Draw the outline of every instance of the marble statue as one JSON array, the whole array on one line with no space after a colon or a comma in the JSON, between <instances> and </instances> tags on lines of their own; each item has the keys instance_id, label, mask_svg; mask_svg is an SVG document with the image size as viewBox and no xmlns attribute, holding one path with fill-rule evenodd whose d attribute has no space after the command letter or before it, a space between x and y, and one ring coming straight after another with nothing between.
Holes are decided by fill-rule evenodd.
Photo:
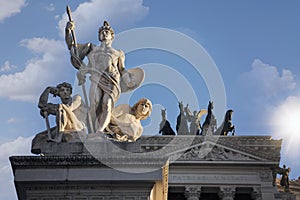
<instances>
[{"instance_id":1,"label":"marble statue","mask_svg":"<svg viewBox=\"0 0 300 200\"><path fill-rule=\"evenodd\" d=\"M201 127L200 121L203 115L207 113L207 110L201 110L197 112L196 109L192 114L187 105L187 107L185 107L185 110L187 118L190 123L190 135L200 135L200 131Z\"/></svg>"},{"instance_id":2,"label":"marble statue","mask_svg":"<svg viewBox=\"0 0 300 200\"><path fill-rule=\"evenodd\" d=\"M159 133L161 133L163 135L176 135L172 128L171 129L171 125L170 123L166 118L166 109L161 109L161 111L162 121L160 122L159 129Z\"/></svg>"},{"instance_id":3,"label":"marble statue","mask_svg":"<svg viewBox=\"0 0 300 200\"><path fill-rule=\"evenodd\" d=\"M70 51L71 55L71 62L76 69L78 69L77 75L79 82L79 84L84 86L86 74L90 74L90 80L91 82L89 92L89 115L91 119L92 126L96 133L102 133L111 121L112 111L116 102L119 98L120 93L132 90L138 87L144 79L144 70L137 68L126 70L124 64L125 56L123 52L124 51L113 49L112 44L114 37L114 31L108 22L104 21L103 26L100 27L98 33L98 38L101 43L99 46L89 43L83 44L77 44L74 32L75 25L69 14L70 21L66 23L65 34L65 40ZM88 64L84 64L83 60L86 56L88 60Z\"/></svg>"},{"instance_id":4,"label":"marble statue","mask_svg":"<svg viewBox=\"0 0 300 200\"><path fill-rule=\"evenodd\" d=\"M178 135L187 135L189 133L187 119L185 112L185 108L184 107L183 102L178 102L180 113L177 118L176 128L177 134Z\"/></svg>"},{"instance_id":5,"label":"marble statue","mask_svg":"<svg viewBox=\"0 0 300 200\"><path fill-rule=\"evenodd\" d=\"M65 135L71 134L75 132L85 132L85 125L84 121L85 121L84 105L79 95L71 96L72 92L72 86L68 83L64 82L60 84L59 83L56 87L48 86L41 95L39 99L38 107L40 108L40 113L46 120L47 129L48 133L48 141L56 142L60 142L66 140L67 136ZM48 115L52 115L56 116L56 122L57 128L51 131L49 122ZM56 96L60 97L61 103L57 104L48 102L49 94L52 94L55 98Z\"/></svg>"},{"instance_id":6,"label":"marble statue","mask_svg":"<svg viewBox=\"0 0 300 200\"><path fill-rule=\"evenodd\" d=\"M137 103L135 103L132 107L127 104L122 104L117 106L113 109L111 117L110 122L104 131L110 137L119 141L126 141L131 142L135 141L142 135L143 129L140 120L144 120L148 118L152 111L152 104L150 100L145 98L141 98Z\"/></svg>"},{"instance_id":7,"label":"marble statue","mask_svg":"<svg viewBox=\"0 0 300 200\"><path fill-rule=\"evenodd\" d=\"M226 112L223 123L221 125L214 134L215 135L222 135L226 136L230 133L228 132L232 132L232 136L234 136L235 131L235 127L232 123L232 118L233 110L230 109Z\"/></svg>"},{"instance_id":8,"label":"marble statue","mask_svg":"<svg viewBox=\"0 0 300 200\"><path fill-rule=\"evenodd\" d=\"M209 101L208 107L207 111L208 109L207 115L203 124L202 127L201 135L212 135L215 131L217 126L217 122L215 117L212 111L214 107L212 101Z\"/></svg>"}]
</instances>

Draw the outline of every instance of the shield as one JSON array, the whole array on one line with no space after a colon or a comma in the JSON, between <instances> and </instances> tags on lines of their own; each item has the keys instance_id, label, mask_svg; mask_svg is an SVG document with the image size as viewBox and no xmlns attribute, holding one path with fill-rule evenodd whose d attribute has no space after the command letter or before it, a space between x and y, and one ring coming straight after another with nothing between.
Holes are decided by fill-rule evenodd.
<instances>
[{"instance_id":1,"label":"shield","mask_svg":"<svg viewBox=\"0 0 300 200\"><path fill-rule=\"evenodd\" d=\"M141 85L141 84L144 80L144 70L140 68L131 68L133 69L129 69L122 75L121 80L120 87L121 85L121 92L127 92L135 89Z\"/></svg>"}]
</instances>

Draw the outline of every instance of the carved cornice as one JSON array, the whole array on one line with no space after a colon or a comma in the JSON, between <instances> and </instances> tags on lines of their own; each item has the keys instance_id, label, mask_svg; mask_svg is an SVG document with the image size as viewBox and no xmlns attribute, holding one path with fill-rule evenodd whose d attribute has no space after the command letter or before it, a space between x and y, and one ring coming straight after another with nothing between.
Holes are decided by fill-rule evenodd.
<instances>
[{"instance_id":1,"label":"carved cornice","mask_svg":"<svg viewBox=\"0 0 300 200\"><path fill-rule=\"evenodd\" d=\"M89 167L89 166L104 167L108 164L110 165L134 166L153 167L162 166L166 163L167 159L166 157L157 157L135 156L108 156L96 157L89 155L62 155L58 156L13 156L9 158L12 166L14 170L18 168L28 168L42 167L46 168L65 167L76 167L80 166Z\"/></svg>"},{"instance_id":2,"label":"carved cornice","mask_svg":"<svg viewBox=\"0 0 300 200\"><path fill-rule=\"evenodd\" d=\"M154 157L171 156L178 153L182 154L186 151L190 150L198 146L202 146L207 144L219 146L227 149L235 154L233 157L229 155L228 159L249 160L254 159L275 163L280 161L280 153L282 140L275 140L268 136L154 136L150 137L142 137L137 141L133 143L125 143L127 142L120 143L103 140L88 140L83 143L82 142L51 144L53 143L41 142L39 146L35 146L35 150L40 150L41 153L49 155L61 155L59 154L72 155L74 154L79 155L110 155L112 151L110 150L112 145L114 151L125 151L137 153L144 153ZM222 154L215 158L213 154L212 158L206 157L206 160L222 160ZM226 161L226 151L224 155Z\"/></svg>"}]
</instances>

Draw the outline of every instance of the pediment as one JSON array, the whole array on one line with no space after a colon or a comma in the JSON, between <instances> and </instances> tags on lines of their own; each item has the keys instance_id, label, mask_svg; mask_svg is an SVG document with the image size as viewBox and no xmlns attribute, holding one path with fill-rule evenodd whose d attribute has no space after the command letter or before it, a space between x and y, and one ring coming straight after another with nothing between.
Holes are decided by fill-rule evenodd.
<instances>
[{"instance_id":1,"label":"pediment","mask_svg":"<svg viewBox=\"0 0 300 200\"><path fill-rule=\"evenodd\" d=\"M228 147L224 145L214 143L210 141L205 141L202 143L193 145L186 149L171 153L170 158L178 161L266 161L266 159L262 157L248 153L239 149L235 149L231 147Z\"/></svg>"}]
</instances>

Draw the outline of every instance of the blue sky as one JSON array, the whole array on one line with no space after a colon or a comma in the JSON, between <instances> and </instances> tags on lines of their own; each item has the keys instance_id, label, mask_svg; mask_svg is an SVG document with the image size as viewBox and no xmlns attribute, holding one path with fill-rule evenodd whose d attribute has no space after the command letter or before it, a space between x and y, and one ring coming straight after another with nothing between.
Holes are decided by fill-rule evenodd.
<instances>
[{"instance_id":1,"label":"blue sky","mask_svg":"<svg viewBox=\"0 0 300 200\"><path fill-rule=\"evenodd\" d=\"M78 42L92 42L97 44L97 29L107 19L117 34L127 30L149 27L163 28L182 34L199 44L216 65L226 93L225 106L234 110L233 120L237 135L269 135L276 139L283 139L282 164L292 167L291 178L300 177L300 138L299 134L300 96L299 86L300 76L300 28L299 24L300 14L300 2L295 0L288 1L266 0L240 1L236 0L220 1L213 0L207 1L197 0L179 1L165 0L161 1L139 0L95 0L87 1L71 0L50 1L18 0L10 1L0 0L0 55L0 162L1 178L0 199L16 199L8 157L10 155L30 154L31 137L45 129L45 122L39 115L37 104L38 97L45 87L67 81L76 86L75 69L69 64L69 55L64 40L63 30L66 22L65 6L70 4L76 25L76 34ZM152 100L156 108L152 114L151 121L145 121L145 134L157 134L161 108L166 106L168 119L175 129L175 120L178 114L177 101L182 99L185 104L189 103L191 110L205 108L211 97L208 87L214 87L214 83L206 81L187 58L165 50L144 48L126 53L126 68L141 66L151 71L148 82L128 97L130 105L141 97L147 97ZM196 55L202 53L190 48L186 55ZM158 36L155 42L162 45L167 39ZM121 49L128 48L117 45L122 44L116 35L116 46ZM174 40L174 44L185 46L185 41ZM164 84L158 78L171 81ZM211 78L217 78L219 74L212 74ZM198 64L205 68L204 62ZM218 108L222 105L214 105Z\"/></svg>"}]
</instances>

